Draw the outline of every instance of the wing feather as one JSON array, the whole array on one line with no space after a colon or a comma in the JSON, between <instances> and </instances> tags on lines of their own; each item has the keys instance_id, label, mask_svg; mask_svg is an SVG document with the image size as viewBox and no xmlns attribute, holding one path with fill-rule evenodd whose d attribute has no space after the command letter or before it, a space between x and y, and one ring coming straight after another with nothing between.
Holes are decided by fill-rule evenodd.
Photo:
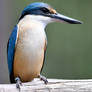
<instances>
[{"instance_id":1,"label":"wing feather","mask_svg":"<svg viewBox=\"0 0 92 92\"><path fill-rule=\"evenodd\" d=\"M44 66L45 61L45 57L47 46L47 37L45 40L44 49L44 53L43 64L41 69L41 73Z\"/></svg>"},{"instance_id":2,"label":"wing feather","mask_svg":"<svg viewBox=\"0 0 92 92\"><path fill-rule=\"evenodd\" d=\"M9 72L11 83L12 81L13 79L14 81L13 76L13 69L14 57L15 49L17 38L18 29L17 25L16 25L13 30L10 36L7 46L7 51L8 65Z\"/></svg>"}]
</instances>

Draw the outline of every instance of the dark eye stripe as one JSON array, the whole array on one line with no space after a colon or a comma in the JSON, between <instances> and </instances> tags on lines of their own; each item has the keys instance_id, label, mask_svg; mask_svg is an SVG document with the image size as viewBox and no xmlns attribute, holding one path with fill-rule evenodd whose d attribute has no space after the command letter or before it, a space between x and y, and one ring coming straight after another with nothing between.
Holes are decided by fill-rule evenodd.
<instances>
[{"instance_id":1,"label":"dark eye stripe","mask_svg":"<svg viewBox=\"0 0 92 92\"><path fill-rule=\"evenodd\" d=\"M44 8L40 8L40 10L44 13L45 13L49 14L50 12L48 9L43 7Z\"/></svg>"}]
</instances>

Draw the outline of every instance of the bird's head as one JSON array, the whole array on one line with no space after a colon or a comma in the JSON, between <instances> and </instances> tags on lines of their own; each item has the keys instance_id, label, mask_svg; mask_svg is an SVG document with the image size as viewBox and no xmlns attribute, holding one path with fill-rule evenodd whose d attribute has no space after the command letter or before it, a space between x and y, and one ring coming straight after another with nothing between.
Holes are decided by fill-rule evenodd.
<instances>
[{"instance_id":1,"label":"bird's head","mask_svg":"<svg viewBox=\"0 0 92 92\"><path fill-rule=\"evenodd\" d=\"M40 21L46 24L53 22L65 22L71 24L81 24L81 22L75 19L73 19L58 13L58 12L49 5L45 3L39 2L35 2L37 3L33 3L24 8L24 9L19 20L23 19L24 17L28 15L29 16L33 16L30 18L33 18L35 20Z\"/></svg>"}]
</instances>

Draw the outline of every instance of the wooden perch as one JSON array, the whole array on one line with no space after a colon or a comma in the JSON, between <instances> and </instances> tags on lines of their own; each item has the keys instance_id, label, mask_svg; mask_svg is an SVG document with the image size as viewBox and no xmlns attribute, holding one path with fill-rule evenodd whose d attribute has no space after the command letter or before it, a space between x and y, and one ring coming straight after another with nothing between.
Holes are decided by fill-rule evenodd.
<instances>
[{"instance_id":1,"label":"wooden perch","mask_svg":"<svg viewBox=\"0 0 92 92\"><path fill-rule=\"evenodd\" d=\"M22 87L21 85L21 89L20 92L88 92L92 92L92 79L84 80L70 80L56 79L48 79L49 83L46 85L42 82L44 81L40 81L39 79L35 79L31 82L25 83L24 82ZM0 84L0 92L19 92L19 91L20 90L16 89L16 85L14 84Z\"/></svg>"}]
</instances>

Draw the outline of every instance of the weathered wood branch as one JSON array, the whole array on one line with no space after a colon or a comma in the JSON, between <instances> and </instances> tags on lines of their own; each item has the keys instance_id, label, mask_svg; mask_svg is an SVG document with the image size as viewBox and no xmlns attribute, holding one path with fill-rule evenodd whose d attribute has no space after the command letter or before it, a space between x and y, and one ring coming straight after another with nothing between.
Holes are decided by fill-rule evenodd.
<instances>
[{"instance_id":1,"label":"weathered wood branch","mask_svg":"<svg viewBox=\"0 0 92 92\"><path fill-rule=\"evenodd\" d=\"M24 82L22 87L21 85L21 89L20 92L88 92L92 92L92 79L84 80L69 80L55 79L48 79L49 83L46 85L42 82L44 81L40 81L39 79L35 79L31 82L25 83ZM0 84L0 92L19 92L19 91L20 90L16 89L16 85L14 84Z\"/></svg>"}]
</instances>

